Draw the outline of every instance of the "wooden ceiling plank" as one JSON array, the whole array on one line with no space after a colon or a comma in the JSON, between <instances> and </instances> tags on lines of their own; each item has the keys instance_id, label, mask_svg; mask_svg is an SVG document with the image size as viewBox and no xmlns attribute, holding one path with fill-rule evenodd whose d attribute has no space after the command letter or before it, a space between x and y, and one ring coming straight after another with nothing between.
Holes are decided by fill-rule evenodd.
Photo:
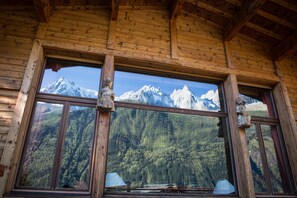
<instances>
[{"instance_id":1,"label":"wooden ceiling plank","mask_svg":"<svg viewBox=\"0 0 297 198\"><path fill-rule=\"evenodd\" d=\"M297 25L291 23L287 21L276 16L266 12L259 9L258 9L256 13L260 16L261 16L276 23L280 24L294 30L297 29Z\"/></svg>"},{"instance_id":2,"label":"wooden ceiling plank","mask_svg":"<svg viewBox=\"0 0 297 198\"><path fill-rule=\"evenodd\" d=\"M183 5L184 1L182 0L175 0L168 6L170 6L169 11L169 18L170 20L177 17L177 15L181 12Z\"/></svg>"},{"instance_id":3,"label":"wooden ceiling plank","mask_svg":"<svg viewBox=\"0 0 297 198\"><path fill-rule=\"evenodd\" d=\"M50 2L50 0L33 0L34 6L37 14L41 22L43 22L47 23L52 12Z\"/></svg>"},{"instance_id":4,"label":"wooden ceiling plank","mask_svg":"<svg viewBox=\"0 0 297 198\"><path fill-rule=\"evenodd\" d=\"M272 49L272 57L273 61L279 61L290 55L292 55L296 50L297 52L297 31L296 31L286 39L280 43Z\"/></svg>"},{"instance_id":5,"label":"wooden ceiling plank","mask_svg":"<svg viewBox=\"0 0 297 198\"><path fill-rule=\"evenodd\" d=\"M244 2L244 3L237 14L232 18L230 20L223 31L223 37L225 41L230 41L240 30L249 20L249 19L253 17L257 10L264 4L266 0L248 0Z\"/></svg>"},{"instance_id":6,"label":"wooden ceiling plank","mask_svg":"<svg viewBox=\"0 0 297 198\"><path fill-rule=\"evenodd\" d=\"M285 1L279 0L269 0L272 2L288 9L292 11L297 12L297 6L294 5Z\"/></svg>"},{"instance_id":7,"label":"wooden ceiling plank","mask_svg":"<svg viewBox=\"0 0 297 198\"><path fill-rule=\"evenodd\" d=\"M247 28L248 27L264 34L273 38L280 40L280 41L283 40L283 37L278 34L275 33L264 28L252 23L248 22L246 24Z\"/></svg>"},{"instance_id":8,"label":"wooden ceiling plank","mask_svg":"<svg viewBox=\"0 0 297 198\"><path fill-rule=\"evenodd\" d=\"M233 15L230 13L223 11L222 9L216 8L208 4L204 3L200 1L194 0L187 0L185 1L199 7L214 13L218 15L221 15L227 18L232 18Z\"/></svg>"}]
</instances>

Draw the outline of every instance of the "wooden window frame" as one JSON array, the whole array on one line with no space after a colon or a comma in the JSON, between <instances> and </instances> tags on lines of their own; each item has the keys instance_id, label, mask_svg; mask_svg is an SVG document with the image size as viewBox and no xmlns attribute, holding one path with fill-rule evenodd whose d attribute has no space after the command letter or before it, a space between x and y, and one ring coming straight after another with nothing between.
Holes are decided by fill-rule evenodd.
<instances>
[{"instance_id":1,"label":"wooden window frame","mask_svg":"<svg viewBox=\"0 0 297 198\"><path fill-rule=\"evenodd\" d=\"M293 180L290 174L291 170L290 164L288 162L288 157L284 143L284 139L278 115L278 112L276 107L277 105L274 99L273 94L273 89L266 89L266 91L269 91L269 101L271 104L270 111L268 106L268 112L272 115L267 117L255 116L251 116L251 123L255 125L255 129L258 139L259 148L260 150L261 160L263 164L263 169L264 179L266 183L267 188L267 192L255 192L255 194L260 195L292 195L294 188ZM290 192L286 193L287 192L273 192L272 185L271 177L269 171L269 167L267 162L262 130L261 127L262 125L275 126L277 131L277 142L280 146L280 151L282 155L280 156L284 162L286 170L281 170L283 168L278 165L279 169L281 174L282 171L285 175L286 179L285 183L290 185L285 188L288 188ZM252 90L260 90L263 88L252 87L254 86L247 86Z\"/></svg>"},{"instance_id":2,"label":"wooden window frame","mask_svg":"<svg viewBox=\"0 0 297 198\"><path fill-rule=\"evenodd\" d=\"M133 109L153 111L161 112L174 113L189 115L205 116L214 117L225 120L225 128L229 144L230 163L229 161L231 170L227 170L232 174L232 178L235 188L235 193L226 195L210 195L213 197L238 197L237 184L237 180L235 176L234 164L233 155L232 143L230 135L228 120L228 116L225 99L224 85L222 81L218 80L204 78L202 77L196 78L190 75L174 74L162 70L158 72L143 68L136 68L127 66L123 67L120 65L115 68L114 73L117 71L124 72L130 72L136 74L142 74L175 79L188 80L193 82L210 83L215 84L221 89L219 94L220 100L220 105L221 111L215 112L211 111L187 109L170 107L159 106L137 103L126 102L120 101L115 101L115 106L120 107ZM139 193L113 192L109 192L104 189L103 197L129 197L146 196L149 194L143 193ZM148 196L157 197L169 196L172 197L179 196L183 197L192 196L198 196L194 193L184 193L186 194L178 193L154 193ZM199 194L199 196L203 196L207 197L210 194Z\"/></svg>"},{"instance_id":3,"label":"wooden window frame","mask_svg":"<svg viewBox=\"0 0 297 198\"><path fill-rule=\"evenodd\" d=\"M23 157L27 143L28 131L32 124L31 121L33 115L35 111L37 102L47 102L55 104L59 104L63 105L61 117L60 129L57 133L57 142L54 156L55 156L53 163L53 168L52 172L53 176L51 180L50 187L46 189L23 186L18 186L19 182L19 174L16 174L16 178L14 182L14 187L11 193L13 194L32 195L49 194L53 196L63 196L61 195L69 196L78 197L76 196L90 197L93 187L93 174L95 166L95 152L94 152L96 132L98 127L98 123L97 121L100 113L96 110L95 116L94 129L93 133L92 148L92 153L90 156L90 161L88 190L64 189L57 188L58 176L59 170L61 167L61 159L62 157L66 131L68 121L67 120L70 108L70 106L80 106L96 108L97 98L87 98L54 94L45 93L39 92L44 75L44 72L46 68L46 63L49 61L61 62L69 64L73 64L73 63L88 67L97 68L101 68L99 64L92 63L81 61L74 61L69 58L62 59L58 58L45 58L44 63L40 70L40 74L38 79L36 80L38 85L32 102L34 103L32 110L27 118L27 122L29 123L26 128L26 137L23 148L20 160L18 165L17 170L19 170L23 162ZM98 82L99 86L102 82L102 72Z\"/></svg>"}]
</instances>

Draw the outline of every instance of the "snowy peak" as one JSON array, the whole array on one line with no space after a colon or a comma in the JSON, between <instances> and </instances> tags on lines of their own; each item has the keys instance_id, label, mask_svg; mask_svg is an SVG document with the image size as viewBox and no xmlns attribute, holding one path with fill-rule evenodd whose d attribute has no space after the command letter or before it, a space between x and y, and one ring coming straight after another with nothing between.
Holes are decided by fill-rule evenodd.
<instances>
[{"instance_id":1,"label":"snowy peak","mask_svg":"<svg viewBox=\"0 0 297 198\"><path fill-rule=\"evenodd\" d=\"M170 96L171 100L172 99L174 106L180 108L195 109L195 106L197 102L197 98L189 89L185 84L184 87L181 89L176 90L176 88Z\"/></svg>"},{"instance_id":2,"label":"snowy peak","mask_svg":"<svg viewBox=\"0 0 297 198\"><path fill-rule=\"evenodd\" d=\"M219 99L219 95L218 90L214 91L215 90L210 90L205 94L201 95L201 97L199 98L211 101L217 106L219 106L220 102Z\"/></svg>"},{"instance_id":3,"label":"snowy peak","mask_svg":"<svg viewBox=\"0 0 297 198\"><path fill-rule=\"evenodd\" d=\"M160 106L173 107L189 109L204 110L210 110L219 111L219 105L213 103L211 99L208 99L205 95L205 99L201 99L191 92L188 86L184 85L182 89L176 89L169 95L164 92L159 88L156 88L150 85L146 85L137 91L131 91L127 92L116 98L117 101L135 102L145 104L155 105Z\"/></svg>"},{"instance_id":4,"label":"snowy peak","mask_svg":"<svg viewBox=\"0 0 297 198\"><path fill-rule=\"evenodd\" d=\"M135 92L133 91L126 92L119 97L116 98L117 101L137 102L140 103L154 105L166 106L173 107L173 104L169 96L165 93L160 90L160 88L156 88L150 85L146 85L142 87L142 88Z\"/></svg>"},{"instance_id":5,"label":"snowy peak","mask_svg":"<svg viewBox=\"0 0 297 198\"><path fill-rule=\"evenodd\" d=\"M56 94L68 96L86 97L91 98L97 98L98 92L93 90L85 89L87 88L80 87L73 82L69 81L63 77L61 77L55 82L45 87L40 89L40 92L45 93Z\"/></svg>"}]
</instances>

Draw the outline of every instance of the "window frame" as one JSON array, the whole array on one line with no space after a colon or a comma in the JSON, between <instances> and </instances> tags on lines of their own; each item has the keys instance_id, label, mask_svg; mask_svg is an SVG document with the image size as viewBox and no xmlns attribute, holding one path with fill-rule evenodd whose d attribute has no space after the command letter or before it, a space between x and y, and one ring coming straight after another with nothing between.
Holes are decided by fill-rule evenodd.
<instances>
[{"instance_id":1,"label":"window frame","mask_svg":"<svg viewBox=\"0 0 297 198\"><path fill-rule=\"evenodd\" d=\"M283 133L280 124L280 122L276 105L272 92L273 90L271 89L254 87L249 85L248 86L239 84L238 87L246 87L252 91L259 91L261 90L269 92L269 99L271 103L272 107L271 112L273 116L255 116L251 115L251 124L255 125L255 131L257 135L260 155L262 163L264 180L267 186L267 192L259 192L255 191L255 195L292 195L294 192L294 183L293 179L291 175L291 169L284 141ZM270 126L274 126L277 131L277 141L280 147L280 151L282 155L280 156L284 162L286 170L281 170L282 167L280 167L277 161L277 165L279 168L279 173L283 172L288 179L284 182L289 184L288 188L290 192L273 192L272 181L270 176L268 163L266 155L265 147L263 137L263 133L261 127L262 125ZM240 89L239 90L239 94L241 94ZM273 141L274 145L276 143ZM269 107L268 112L269 114Z\"/></svg>"},{"instance_id":2,"label":"window frame","mask_svg":"<svg viewBox=\"0 0 297 198\"><path fill-rule=\"evenodd\" d=\"M238 191L236 173L234 161L232 141L231 139L229 125L224 86L224 82L221 78L217 78L209 79L205 77L197 76L189 74L184 74L172 72L161 70L154 70L150 68L136 67L131 66L116 64L114 71L114 76L116 71L125 72L131 72L129 73L148 75L169 78L175 79L188 80L194 82L208 83L217 85L219 90L220 106L220 111L214 111L198 110L179 108L160 106L146 104L126 102L122 101L115 101L115 107L120 107L132 109L144 110L162 112L182 114L189 115L194 115L203 116L216 117L223 121L225 126L222 129L226 131L228 142L228 149L230 157L229 162L228 162L231 169L227 171L232 174L232 178L234 185L236 191L232 194L223 194L217 195L213 194L210 196L217 197L238 197ZM111 196L114 194L124 196L146 196L149 195L145 193L131 192L133 193L108 191L107 192L104 184L104 195ZM166 196L178 196L178 193L153 193L152 195L153 197ZM179 196L198 196L194 193L187 193L185 194L179 194ZM204 193L198 195L206 196L210 195ZM107 156L108 159L108 153Z\"/></svg>"},{"instance_id":3,"label":"window frame","mask_svg":"<svg viewBox=\"0 0 297 198\"><path fill-rule=\"evenodd\" d=\"M88 196L91 194L93 187L93 174L95 167L95 148L97 129L99 124L98 123L99 112L95 109L93 136L92 143L91 141L92 146L90 158L88 178L89 178L87 190L68 189L58 188L59 177L59 173L61 169L65 137L67 131L68 123L68 117L71 106L77 106L90 107L96 109L97 98L88 98L55 94L46 93L40 92L41 86L43 80L47 62L49 61L53 61L57 63L63 63L79 65L86 67L97 68L102 70L102 64L98 63L92 63L80 61L71 60L71 58L68 59L54 58L49 57L44 59L44 63L41 67L39 76L37 80L37 84L34 97L32 101L33 103L30 113L28 116L28 124L25 130L26 131L24 143L23 144L19 162L18 164L17 171L14 183L13 192L16 193L27 194L29 195L37 193L49 193L55 195L59 195ZM24 161L25 153L27 146L29 135L29 130L32 126L32 120L36 110L36 106L38 102L46 102L54 104L59 104L63 105L62 109L60 125L59 131L57 133L57 140L55 149L54 156L52 171L52 177L50 183L50 187L46 188L23 186L19 186L21 168ZM102 71L100 71L99 75L98 88L99 89L95 91L100 91L100 86L102 82Z\"/></svg>"}]
</instances>

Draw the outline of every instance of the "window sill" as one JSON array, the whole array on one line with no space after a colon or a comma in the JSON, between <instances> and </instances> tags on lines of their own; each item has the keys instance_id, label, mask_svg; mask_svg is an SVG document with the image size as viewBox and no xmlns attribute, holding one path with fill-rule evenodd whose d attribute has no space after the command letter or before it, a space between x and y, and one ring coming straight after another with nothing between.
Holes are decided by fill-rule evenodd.
<instances>
[{"instance_id":1,"label":"window sill","mask_svg":"<svg viewBox=\"0 0 297 198\"><path fill-rule=\"evenodd\" d=\"M216 198L220 197L225 198L237 198L240 196L236 195L222 195L204 194L196 194L178 193L174 193L176 194L170 193L153 193L149 194L139 193L105 193L103 196L103 198L132 198L130 197L138 198L136 197L143 198L167 198L165 197L172 198L176 197L181 198L179 197L186 198L195 198L199 197L212 198Z\"/></svg>"}]
</instances>

